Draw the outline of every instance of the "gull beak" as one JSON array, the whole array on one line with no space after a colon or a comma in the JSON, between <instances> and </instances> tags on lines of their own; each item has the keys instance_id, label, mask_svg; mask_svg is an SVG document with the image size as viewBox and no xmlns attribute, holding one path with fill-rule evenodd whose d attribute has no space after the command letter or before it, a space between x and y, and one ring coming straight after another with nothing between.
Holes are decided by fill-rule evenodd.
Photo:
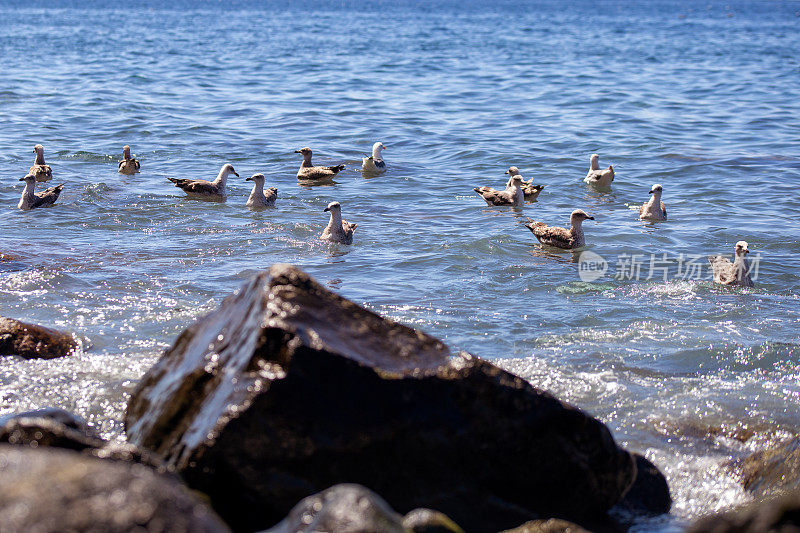
<instances>
[{"instance_id":1,"label":"gull beak","mask_svg":"<svg viewBox=\"0 0 800 533\"><path fill-rule=\"evenodd\" d=\"M239 176L239 174L237 172L233 171L233 174L237 176L238 178Z\"/></svg>"},{"instance_id":2,"label":"gull beak","mask_svg":"<svg viewBox=\"0 0 800 533\"><path fill-rule=\"evenodd\" d=\"M294 153L303 153L299 150L295 150Z\"/></svg>"},{"instance_id":3,"label":"gull beak","mask_svg":"<svg viewBox=\"0 0 800 533\"><path fill-rule=\"evenodd\" d=\"M654 190L650 190L649 193L650 194L654 194L655 191Z\"/></svg>"},{"instance_id":4,"label":"gull beak","mask_svg":"<svg viewBox=\"0 0 800 533\"><path fill-rule=\"evenodd\" d=\"M381 145L382 149L385 150L388 148L384 145Z\"/></svg>"},{"instance_id":5,"label":"gull beak","mask_svg":"<svg viewBox=\"0 0 800 533\"><path fill-rule=\"evenodd\" d=\"M510 172L509 171L505 171L504 174L510 174Z\"/></svg>"},{"instance_id":6,"label":"gull beak","mask_svg":"<svg viewBox=\"0 0 800 533\"><path fill-rule=\"evenodd\" d=\"M327 206L323 211L325 212L329 212L330 210L329 206L328 208Z\"/></svg>"},{"instance_id":7,"label":"gull beak","mask_svg":"<svg viewBox=\"0 0 800 533\"><path fill-rule=\"evenodd\" d=\"M587 216L587 219L590 220L594 220L596 219L592 216Z\"/></svg>"},{"instance_id":8,"label":"gull beak","mask_svg":"<svg viewBox=\"0 0 800 533\"><path fill-rule=\"evenodd\" d=\"M25 177L21 178L19 178L19 181L25 181Z\"/></svg>"},{"instance_id":9,"label":"gull beak","mask_svg":"<svg viewBox=\"0 0 800 533\"><path fill-rule=\"evenodd\" d=\"M244 179L247 181L254 181L252 177L248 177Z\"/></svg>"}]
</instances>

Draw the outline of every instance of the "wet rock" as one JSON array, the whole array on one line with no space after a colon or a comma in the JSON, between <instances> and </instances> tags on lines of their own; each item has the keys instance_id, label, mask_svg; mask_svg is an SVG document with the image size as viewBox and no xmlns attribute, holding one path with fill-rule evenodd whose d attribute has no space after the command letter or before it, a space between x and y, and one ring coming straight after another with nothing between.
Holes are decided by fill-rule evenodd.
<instances>
[{"instance_id":1,"label":"wet rock","mask_svg":"<svg viewBox=\"0 0 800 533\"><path fill-rule=\"evenodd\" d=\"M105 442L94 429L89 426L81 417L60 409L50 408L0 417L0 443L4 443L34 447L52 447L68 449L78 451L102 447Z\"/></svg>"},{"instance_id":2,"label":"wet rock","mask_svg":"<svg viewBox=\"0 0 800 533\"><path fill-rule=\"evenodd\" d=\"M590 533L589 531L576 524L560 519L550 519L546 520L536 520L527 522L521 526L503 533Z\"/></svg>"},{"instance_id":3,"label":"wet rock","mask_svg":"<svg viewBox=\"0 0 800 533\"><path fill-rule=\"evenodd\" d=\"M406 532L421 533L463 533L463 530L448 517L444 514L434 510L421 508L411 511L403 518L402 524Z\"/></svg>"},{"instance_id":4,"label":"wet rock","mask_svg":"<svg viewBox=\"0 0 800 533\"><path fill-rule=\"evenodd\" d=\"M578 521L602 517L632 485L636 473L632 456L617 446L604 424L521 379L469 354L451 355L446 346L423 333L385 319L328 291L295 267L279 265L249 281L238 293L226 299L219 309L190 326L140 381L128 405L125 421L130 442L156 452L180 472L189 485L208 494L214 506L235 530L257 530L276 524L302 499L343 481L364 484L379 494L402 514L419 507L436 508L471 531L498 531L536 518L558 516Z\"/></svg>"},{"instance_id":5,"label":"wet rock","mask_svg":"<svg viewBox=\"0 0 800 533\"><path fill-rule=\"evenodd\" d=\"M668 513L672 502L668 484L665 477L654 464L640 454L634 453L637 469L636 480L618 506L632 512L654 514L661 514Z\"/></svg>"},{"instance_id":6,"label":"wet rock","mask_svg":"<svg viewBox=\"0 0 800 533\"><path fill-rule=\"evenodd\" d=\"M0 317L0 355L14 355L29 359L39 358L50 359L71 355L77 347L75 339L70 335L53 329L26 323L10 318Z\"/></svg>"},{"instance_id":7,"label":"wet rock","mask_svg":"<svg viewBox=\"0 0 800 533\"><path fill-rule=\"evenodd\" d=\"M796 437L774 448L754 453L734 466L740 473L743 487L757 497L763 497L775 495L785 491L795 491L800 490L800 438Z\"/></svg>"},{"instance_id":8,"label":"wet rock","mask_svg":"<svg viewBox=\"0 0 800 533\"><path fill-rule=\"evenodd\" d=\"M43 447L61 448L76 451L102 459L141 463L162 471L167 471L166 466L160 458L148 450L143 450L129 443L107 442L82 418L72 413L56 408L43 409L0 417L0 443L36 448Z\"/></svg>"},{"instance_id":9,"label":"wet rock","mask_svg":"<svg viewBox=\"0 0 800 533\"><path fill-rule=\"evenodd\" d=\"M67 531L98 532L165 532L223 532L228 530L225 524L203 503L173 477L160 474L143 465L100 460L66 450L25 448L16 446L0 445L0 530L11 532L35 531L43 533Z\"/></svg>"},{"instance_id":10,"label":"wet rock","mask_svg":"<svg viewBox=\"0 0 800 533\"><path fill-rule=\"evenodd\" d=\"M787 533L795 533L800 532L800 491L795 491L781 496L755 502L724 512L704 517L693 524L685 531L689 533L762 533L766 532Z\"/></svg>"}]
</instances>

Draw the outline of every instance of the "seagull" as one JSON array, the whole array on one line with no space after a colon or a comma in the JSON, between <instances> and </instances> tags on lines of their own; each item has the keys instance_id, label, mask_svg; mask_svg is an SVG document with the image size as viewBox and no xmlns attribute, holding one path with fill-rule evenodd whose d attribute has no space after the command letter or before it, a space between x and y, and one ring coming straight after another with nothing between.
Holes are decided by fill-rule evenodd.
<instances>
[{"instance_id":1,"label":"seagull","mask_svg":"<svg viewBox=\"0 0 800 533\"><path fill-rule=\"evenodd\" d=\"M297 174L297 179L302 180L330 180L339 172L345 168L345 165L339 165L327 167L317 166L313 166L311 162L312 150L307 147L294 151L303 155L304 159Z\"/></svg>"},{"instance_id":2,"label":"seagull","mask_svg":"<svg viewBox=\"0 0 800 533\"><path fill-rule=\"evenodd\" d=\"M572 212L570 218L570 229L549 226L542 222L536 222L530 219L525 225L534 235L538 239L540 243L564 249L574 249L584 246L585 242L582 224L583 220L594 220L594 217L590 216L582 210L578 209Z\"/></svg>"},{"instance_id":3,"label":"seagull","mask_svg":"<svg viewBox=\"0 0 800 533\"><path fill-rule=\"evenodd\" d=\"M270 188L264 191L265 177L263 174L259 173L245 179L248 181L253 181L254 185L246 204L247 207L270 207L274 206L277 196L277 188Z\"/></svg>"},{"instance_id":4,"label":"seagull","mask_svg":"<svg viewBox=\"0 0 800 533\"><path fill-rule=\"evenodd\" d=\"M49 188L38 194L35 193L35 186L37 179L34 174L30 173L18 181L25 181L25 186L19 203L18 208L22 210L29 210L35 208L52 206L58 198L63 188L63 183L54 187Z\"/></svg>"},{"instance_id":5,"label":"seagull","mask_svg":"<svg viewBox=\"0 0 800 533\"><path fill-rule=\"evenodd\" d=\"M231 164L225 164L221 169L216 179L212 181L174 178L167 178L178 187L185 191L190 197L212 199L224 199L226 194L226 184L228 176L231 174L239 176L236 172Z\"/></svg>"},{"instance_id":6,"label":"seagull","mask_svg":"<svg viewBox=\"0 0 800 533\"><path fill-rule=\"evenodd\" d=\"M533 185L533 179L526 181L523 180L521 184L525 200L535 200L543 189L544 185ZM510 175L507 185L507 188L511 186L513 176L520 175L518 167L512 166L505 173Z\"/></svg>"},{"instance_id":7,"label":"seagull","mask_svg":"<svg viewBox=\"0 0 800 533\"><path fill-rule=\"evenodd\" d=\"M36 144L33 151L36 155L35 161L32 167L29 169L28 174L31 174L35 176L37 182L44 182L49 181L52 177L51 167L45 163L43 152L43 145Z\"/></svg>"},{"instance_id":8,"label":"seagull","mask_svg":"<svg viewBox=\"0 0 800 533\"><path fill-rule=\"evenodd\" d=\"M512 205L516 207L522 207L524 200L524 194L521 187L522 181L522 176L516 175L511 177L509 181L510 185L503 191L499 191L489 187L479 187L472 189L486 201L488 205Z\"/></svg>"},{"instance_id":9,"label":"seagull","mask_svg":"<svg viewBox=\"0 0 800 533\"><path fill-rule=\"evenodd\" d=\"M353 238L353 234L357 226L357 224L347 222L341 218L341 204L335 201L328 204L324 211L330 213L330 220L319 239L344 244L352 244Z\"/></svg>"},{"instance_id":10,"label":"seagull","mask_svg":"<svg viewBox=\"0 0 800 533\"><path fill-rule=\"evenodd\" d=\"M661 200L663 189L660 184L654 184L649 192L652 196L649 200L640 207L640 219L658 220L663 221L667 219L667 212L665 206Z\"/></svg>"},{"instance_id":11,"label":"seagull","mask_svg":"<svg viewBox=\"0 0 800 533\"><path fill-rule=\"evenodd\" d=\"M737 285L747 287L753 287L753 282L750 276L750 264L746 257L749 252L748 243L745 241L738 241L735 246L735 259L732 264L728 258L720 256L709 256L708 259L712 267L714 282L724 285Z\"/></svg>"},{"instance_id":12,"label":"seagull","mask_svg":"<svg viewBox=\"0 0 800 533\"><path fill-rule=\"evenodd\" d=\"M379 173L386 171L386 165L382 157L381 151L387 148L380 142L373 143L372 156L365 156L362 160L362 172Z\"/></svg>"},{"instance_id":13,"label":"seagull","mask_svg":"<svg viewBox=\"0 0 800 533\"><path fill-rule=\"evenodd\" d=\"M140 164L139 161L131 157L130 152L130 147L126 144L123 148L123 160L119 161L118 168L118 173L128 175L132 175L138 173L140 168Z\"/></svg>"},{"instance_id":14,"label":"seagull","mask_svg":"<svg viewBox=\"0 0 800 533\"><path fill-rule=\"evenodd\" d=\"M613 166L609 165L608 169L600 170L598 161L599 159L599 154L592 154L590 158L590 169L584 181L587 183L601 187L610 187L611 183L614 179L614 173Z\"/></svg>"}]
</instances>

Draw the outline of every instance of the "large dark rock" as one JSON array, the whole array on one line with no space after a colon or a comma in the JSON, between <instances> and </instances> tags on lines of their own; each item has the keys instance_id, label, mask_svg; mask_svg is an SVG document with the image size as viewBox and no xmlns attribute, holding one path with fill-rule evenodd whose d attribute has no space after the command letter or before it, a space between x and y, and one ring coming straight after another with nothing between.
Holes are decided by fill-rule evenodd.
<instances>
[{"instance_id":1,"label":"large dark rock","mask_svg":"<svg viewBox=\"0 0 800 533\"><path fill-rule=\"evenodd\" d=\"M10 318L0 317L0 356L7 355L16 355L28 359L40 358L49 359L67 356L74 352L77 345L75 340L71 335L48 328L23 322Z\"/></svg>"},{"instance_id":2,"label":"large dark rock","mask_svg":"<svg viewBox=\"0 0 800 533\"><path fill-rule=\"evenodd\" d=\"M775 495L787 491L795 491L800 490L800 438L796 437L774 448L754 453L737 464L734 468L738 468L744 488L757 497L763 497Z\"/></svg>"},{"instance_id":3,"label":"large dark rock","mask_svg":"<svg viewBox=\"0 0 800 533\"><path fill-rule=\"evenodd\" d=\"M143 465L100 460L71 451L56 449L33 449L16 446L0 445L0 530L10 532L35 531L41 533L69 531L94 532L223 532L228 530L225 524L205 505L173 477L160 474Z\"/></svg>"},{"instance_id":4,"label":"large dark rock","mask_svg":"<svg viewBox=\"0 0 800 533\"><path fill-rule=\"evenodd\" d=\"M255 530L277 524L299 500L341 482L361 483L380 494L400 513L424 506L440 510L469 531L497 531L536 518L557 516L585 522L599 517L620 500L635 478L636 470L632 456L617 446L607 428L594 418L482 359L463 353L453 356L439 340L388 320L330 292L295 267L279 265L249 281L215 311L190 327L140 381L129 402L125 422L130 442L155 451L179 471L190 486L208 494L215 508L236 530Z\"/></svg>"},{"instance_id":5,"label":"large dark rock","mask_svg":"<svg viewBox=\"0 0 800 533\"><path fill-rule=\"evenodd\" d=\"M636 478L633 485L618 506L630 512L652 514L664 514L669 512L672 502L668 484L666 478L653 463L638 453L634 453L637 469Z\"/></svg>"},{"instance_id":6,"label":"large dark rock","mask_svg":"<svg viewBox=\"0 0 800 533\"><path fill-rule=\"evenodd\" d=\"M416 510L404 517L395 512L385 500L365 487L355 484L340 484L308 497L297 504L285 519L267 533L302 533L325 532L350 533L464 533L461 529L441 513L425 509Z\"/></svg>"},{"instance_id":7,"label":"large dark rock","mask_svg":"<svg viewBox=\"0 0 800 533\"><path fill-rule=\"evenodd\" d=\"M800 533L800 491L796 491L765 500L760 500L728 511L704 517L693 524L687 529L687 533L764 533L768 532L783 533Z\"/></svg>"}]
</instances>

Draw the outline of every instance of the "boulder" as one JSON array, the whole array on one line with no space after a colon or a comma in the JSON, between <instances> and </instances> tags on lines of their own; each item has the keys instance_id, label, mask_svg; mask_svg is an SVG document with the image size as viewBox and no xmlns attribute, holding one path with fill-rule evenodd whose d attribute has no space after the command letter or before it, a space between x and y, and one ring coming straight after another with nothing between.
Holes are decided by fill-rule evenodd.
<instances>
[{"instance_id":1,"label":"boulder","mask_svg":"<svg viewBox=\"0 0 800 533\"><path fill-rule=\"evenodd\" d=\"M100 460L71 451L56 449L34 449L0 444L0 530L11 532L36 531L40 533L68 531L95 532L225 532L229 529L208 507L173 477L157 473L143 465Z\"/></svg>"},{"instance_id":2,"label":"boulder","mask_svg":"<svg viewBox=\"0 0 800 533\"><path fill-rule=\"evenodd\" d=\"M734 469L738 469L743 487L757 497L765 497L775 495L787 491L795 491L800 490L800 438L796 437L778 446L767 450L756 452L734 465Z\"/></svg>"},{"instance_id":3,"label":"boulder","mask_svg":"<svg viewBox=\"0 0 800 533\"><path fill-rule=\"evenodd\" d=\"M516 528L509 530L503 533L590 533L589 531L576 524L560 519L550 519L546 520L538 520L530 521Z\"/></svg>"},{"instance_id":4,"label":"boulder","mask_svg":"<svg viewBox=\"0 0 800 533\"><path fill-rule=\"evenodd\" d=\"M671 507L672 501L667 480L654 464L640 454L634 453L637 469L636 477L633 485L618 506L630 512L649 514L663 514L668 513Z\"/></svg>"},{"instance_id":5,"label":"boulder","mask_svg":"<svg viewBox=\"0 0 800 533\"><path fill-rule=\"evenodd\" d=\"M374 532L387 533L464 533L461 529L441 513L427 509L418 509L404 517L395 512L385 500L365 487L355 484L340 484L304 499L293 508L285 519L267 533L302 533L325 532L348 533L370 533Z\"/></svg>"},{"instance_id":6,"label":"boulder","mask_svg":"<svg viewBox=\"0 0 800 533\"><path fill-rule=\"evenodd\" d=\"M762 533L766 532L787 533L795 533L800 532L800 491L794 491L780 496L758 501L727 511L715 514L702 518L687 528L686 533Z\"/></svg>"},{"instance_id":7,"label":"boulder","mask_svg":"<svg viewBox=\"0 0 800 533\"><path fill-rule=\"evenodd\" d=\"M102 459L141 463L166 472L166 467L159 457L149 451L141 449L129 443L107 442L82 417L57 408L43 409L0 417L0 443L23 446L34 448L41 447L61 448L76 451Z\"/></svg>"},{"instance_id":8,"label":"boulder","mask_svg":"<svg viewBox=\"0 0 800 533\"><path fill-rule=\"evenodd\" d=\"M75 339L70 335L53 329L26 323L10 318L0 317L0 356L7 355L14 355L29 359L41 358L50 359L71 355L77 347Z\"/></svg>"},{"instance_id":9,"label":"boulder","mask_svg":"<svg viewBox=\"0 0 800 533\"><path fill-rule=\"evenodd\" d=\"M217 309L188 328L139 382L126 410L125 423L130 442L160 454L194 488L208 494L216 510L236 530L259 530L278 523L301 499L341 482L358 483L375 490L402 514L422 506L438 509L470 531L497 531L537 518L557 516L579 522L600 518L619 501L634 481L636 469L632 455L617 446L607 428L594 418L488 362L463 352L454 356L438 339L381 317L325 289L298 268L278 264L249 281Z\"/></svg>"}]
</instances>

